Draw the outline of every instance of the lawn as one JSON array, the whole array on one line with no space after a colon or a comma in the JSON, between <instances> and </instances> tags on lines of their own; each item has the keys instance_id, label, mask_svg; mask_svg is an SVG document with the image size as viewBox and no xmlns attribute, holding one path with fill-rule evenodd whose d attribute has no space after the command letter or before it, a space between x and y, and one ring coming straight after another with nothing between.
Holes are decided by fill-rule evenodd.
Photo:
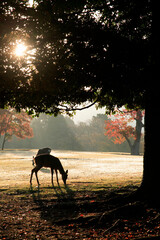
<instances>
[{"instance_id":1,"label":"lawn","mask_svg":"<svg viewBox=\"0 0 160 240\"><path fill-rule=\"evenodd\" d=\"M63 151L52 151L51 155L52 154L60 159L65 170L67 169L69 170L68 183L72 185L79 184L87 182L91 182L99 184L115 185L116 184L121 185L128 184L139 184L141 181L143 166L142 167L143 161L142 156L131 156L130 154L118 153L90 152ZM33 168L32 163L32 157L36 155L37 150L6 150L0 152L0 187L3 188L18 187L27 187L29 184L29 180L31 169ZM50 169L43 169L38 173L39 177L39 181L46 186L50 186ZM35 177L33 177L33 185L36 185Z\"/></svg>"},{"instance_id":2,"label":"lawn","mask_svg":"<svg viewBox=\"0 0 160 240\"><path fill-rule=\"evenodd\" d=\"M66 188L60 180L60 187L56 186L52 188L50 182L50 173L45 169L39 172L39 178L41 185L39 189L37 188L35 178L33 182L33 188L30 187L29 182L30 172L32 168L32 156L37 150L23 151L6 151L1 153L0 160L0 222L0 239L99 239L135 239L145 237L151 238L160 234L160 212L155 208L149 206L145 201L137 199L135 193L140 183L142 174L142 157L134 157L127 154L72 152L67 151L63 152L57 151L51 153L60 158L65 169L69 169L69 177Z\"/></svg>"}]
</instances>

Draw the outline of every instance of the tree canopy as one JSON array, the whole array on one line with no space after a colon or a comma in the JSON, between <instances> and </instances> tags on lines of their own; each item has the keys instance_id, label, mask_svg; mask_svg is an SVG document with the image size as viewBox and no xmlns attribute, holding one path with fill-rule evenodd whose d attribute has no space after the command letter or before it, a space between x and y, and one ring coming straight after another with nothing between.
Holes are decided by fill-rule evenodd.
<instances>
[{"instance_id":1,"label":"tree canopy","mask_svg":"<svg viewBox=\"0 0 160 240\"><path fill-rule=\"evenodd\" d=\"M150 2L146 0L138 1L114 0L116 1L67 1L63 0L51 1L35 1L32 7L22 0L14 1L8 1L2 0L0 4L1 14L0 41L1 49L0 70L1 84L0 89L2 97L0 103L1 107L10 105L18 110L25 108L31 113L36 112L54 113L56 115L64 111L69 112L77 108L79 104L86 102L97 103L101 106L105 106L109 109L113 109L115 105L121 106L126 105L131 108L144 108L144 97L147 86L148 72L151 65L151 6ZM22 42L26 44L27 50L24 56L20 57L16 57L14 53L17 42Z\"/></svg>"}]
</instances>

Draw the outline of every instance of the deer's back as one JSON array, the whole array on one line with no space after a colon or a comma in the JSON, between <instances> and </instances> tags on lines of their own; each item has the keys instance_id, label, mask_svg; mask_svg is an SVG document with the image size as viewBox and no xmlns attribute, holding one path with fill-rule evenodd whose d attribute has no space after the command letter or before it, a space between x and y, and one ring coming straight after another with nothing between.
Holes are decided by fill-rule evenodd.
<instances>
[{"instance_id":1,"label":"deer's back","mask_svg":"<svg viewBox=\"0 0 160 240\"><path fill-rule=\"evenodd\" d=\"M59 168L61 164L59 159L58 158L51 155L42 155L35 157L35 161L36 165L39 165L43 167L51 167L55 169L59 169Z\"/></svg>"}]
</instances>

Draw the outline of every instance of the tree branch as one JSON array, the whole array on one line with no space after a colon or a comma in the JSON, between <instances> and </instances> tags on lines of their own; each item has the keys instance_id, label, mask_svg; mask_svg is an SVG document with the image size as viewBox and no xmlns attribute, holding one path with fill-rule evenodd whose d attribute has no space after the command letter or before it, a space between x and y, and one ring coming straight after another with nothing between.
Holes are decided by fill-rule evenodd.
<instances>
[{"instance_id":1,"label":"tree branch","mask_svg":"<svg viewBox=\"0 0 160 240\"><path fill-rule=\"evenodd\" d=\"M91 106L96 105L94 104L98 101L97 100L92 103L84 107L78 108L79 107L73 108L68 108L67 106L59 105L65 108L56 108L59 110L67 111L67 112L71 111L75 111L78 110L79 111L90 108Z\"/></svg>"}]
</instances>

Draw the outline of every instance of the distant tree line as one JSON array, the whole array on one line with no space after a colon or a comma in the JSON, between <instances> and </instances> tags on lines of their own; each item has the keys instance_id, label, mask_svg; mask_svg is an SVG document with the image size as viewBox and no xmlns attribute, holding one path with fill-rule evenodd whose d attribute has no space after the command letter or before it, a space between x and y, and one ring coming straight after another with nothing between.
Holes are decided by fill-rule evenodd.
<instances>
[{"instance_id":1,"label":"distant tree line","mask_svg":"<svg viewBox=\"0 0 160 240\"><path fill-rule=\"evenodd\" d=\"M66 150L89 151L106 151L113 152L117 151L124 152L130 152L129 145L125 142L119 145L115 145L112 140L105 136L105 121L107 120L107 116L103 114L99 114L93 117L91 121L87 123L82 122L76 125L71 118L60 115L60 116L56 117L43 114L40 114L40 118L34 118L31 123L31 126L33 130L34 136L28 139L20 139L15 136L11 139L13 140L6 142L5 148L19 148L23 149L30 148L37 148L49 147L56 150Z\"/></svg>"}]
</instances>

